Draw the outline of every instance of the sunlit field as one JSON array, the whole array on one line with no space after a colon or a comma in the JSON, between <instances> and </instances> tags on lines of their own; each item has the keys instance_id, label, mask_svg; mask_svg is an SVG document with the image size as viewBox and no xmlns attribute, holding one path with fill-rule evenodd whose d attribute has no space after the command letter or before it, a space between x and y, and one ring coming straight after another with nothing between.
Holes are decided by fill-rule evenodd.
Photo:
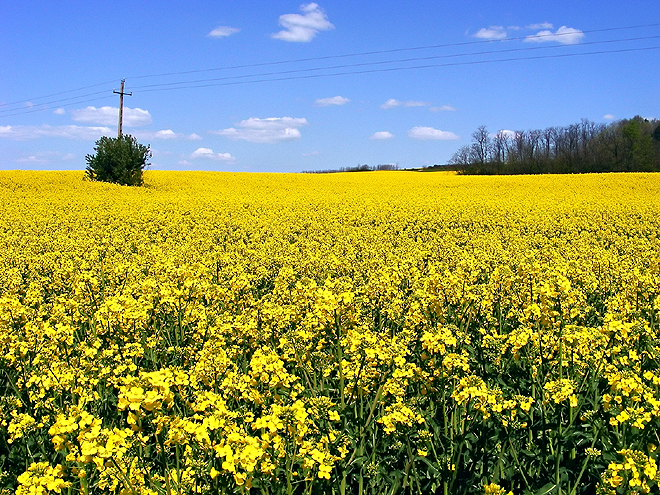
<instances>
[{"instance_id":1,"label":"sunlit field","mask_svg":"<svg viewBox=\"0 0 660 495\"><path fill-rule=\"evenodd\" d=\"M380 172L318 175L146 172L146 187L133 188L83 181L83 172L0 172L0 488L3 494L336 494L586 494L659 493L657 467L660 424L660 239L660 174L483 177L440 173Z\"/></svg>"}]
</instances>

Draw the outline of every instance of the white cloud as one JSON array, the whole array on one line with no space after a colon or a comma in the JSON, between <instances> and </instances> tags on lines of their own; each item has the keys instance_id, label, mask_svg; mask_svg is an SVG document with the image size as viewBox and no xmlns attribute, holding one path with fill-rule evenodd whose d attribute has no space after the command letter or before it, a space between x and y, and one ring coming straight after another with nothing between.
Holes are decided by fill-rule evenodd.
<instances>
[{"instance_id":1,"label":"white cloud","mask_svg":"<svg viewBox=\"0 0 660 495\"><path fill-rule=\"evenodd\" d=\"M557 42L563 44L577 44L585 37L584 33L580 30L563 26L554 33L548 30L539 31L536 35L532 35L525 38L525 42L534 42L538 43L545 42Z\"/></svg>"},{"instance_id":2,"label":"white cloud","mask_svg":"<svg viewBox=\"0 0 660 495\"><path fill-rule=\"evenodd\" d=\"M448 111L456 111L456 108L450 105L445 105L437 107L432 107L428 110L436 112L441 111L441 112Z\"/></svg>"},{"instance_id":3,"label":"white cloud","mask_svg":"<svg viewBox=\"0 0 660 495\"><path fill-rule=\"evenodd\" d=\"M603 116L603 119L608 120L614 120L617 118L613 115L611 114L607 114Z\"/></svg>"},{"instance_id":4,"label":"white cloud","mask_svg":"<svg viewBox=\"0 0 660 495\"><path fill-rule=\"evenodd\" d=\"M528 29L535 30L539 29L543 30L552 29L554 27L552 23L544 22L542 23L533 24L525 26Z\"/></svg>"},{"instance_id":5,"label":"white cloud","mask_svg":"<svg viewBox=\"0 0 660 495\"><path fill-rule=\"evenodd\" d=\"M213 150L212 149L204 148L200 147L191 154L191 159L202 157L206 158L214 156Z\"/></svg>"},{"instance_id":6,"label":"white cloud","mask_svg":"<svg viewBox=\"0 0 660 495\"><path fill-rule=\"evenodd\" d=\"M210 131L214 134L221 135L233 140L243 140L255 143L274 143L298 139L302 136L298 128L309 123L305 118L293 118L289 117L275 118L266 118L262 119L253 117L235 124L238 129L234 127L217 131Z\"/></svg>"},{"instance_id":7,"label":"white cloud","mask_svg":"<svg viewBox=\"0 0 660 495\"><path fill-rule=\"evenodd\" d=\"M292 127L296 128L308 124L307 118L301 118L283 117L279 118L275 117L265 118L258 118L252 117L237 124L239 127L258 130L279 130Z\"/></svg>"},{"instance_id":8,"label":"white cloud","mask_svg":"<svg viewBox=\"0 0 660 495\"><path fill-rule=\"evenodd\" d=\"M202 138L196 134L186 135L182 133L177 133L170 129L163 129L165 130L153 131L136 131L132 133L136 138L144 140L149 140L153 139L158 140L172 140L176 139L195 140L199 140Z\"/></svg>"},{"instance_id":9,"label":"white cloud","mask_svg":"<svg viewBox=\"0 0 660 495\"><path fill-rule=\"evenodd\" d=\"M240 28L236 28L227 26L219 26L211 31L207 36L217 38L222 38L227 37L240 32Z\"/></svg>"},{"instance_id":10,"label":"white cloud","mask_svg":"<svg viewBox=\"0 0 660 495\"><path fill-rule=\"evenodd\" d=\"M207 159L217 161L223 161L227 162L231 161L235 161L235 157L234 157L229 153L214 153L212 149L200 147L196 150L190 155L189 159L193 160L198 159Z\"/></svg>"},{"instance_id":11,"label":"white cloud","mask_svg":"<svg viewBox=\"0 0 660 495\"><path fill-rule=\"evenodd\" d=\"M504 129L500 130L498 132L507 138L512 139L519 135L518 134L516 131L515 131Z\"/></svg>"},{"instance_id":12,"label":"white cloud","mask_svg":"<svg viewBox=\"0 0 660 495\"><path fill-rule=\"evenodd\" d=\"M399 106L403 103L395 99L388 99L384 104L380 105L381 108L386 109L392 108L398 106Z\"/></svg>"},{"instance_id":13,"label":"white cloud","mask_svg":"<svg viewBox=\"0 0 660 495\"><path fill-rule=\"evenodd\" d=\"M102 125L117 125L118 121L119 111L117 107L106 106L98 108L93 106L89 106L83 109L75 110L71 111L72 118L75 122L99 124ZM124 107L123 112L123 126L130 127L134 127L151 124L152 120L150 113L146 110L138 108L132 108Z\"/></svg>"},{"instance_id":14,"label":"white cloud","mask_svg":"<svg viewBox=\"0 0 660 495\"><path fill-rule=\"evenodd\" d=\"M255 143L273 143L298 139L302 136L300 132L297 128L288 128L277 130L237 129L233 127L215 132L218 134L233 140L243 140Z\"/></svg>"},{"instance_id":15,"label":"white cloud","mask_svg":"<svg viewBox=\"0 0 660 495\"><path fill-rule=\"evenodd\" d=\"M378 131L373 134L370 138L370 139L375 140L387 140L393 138L394 136L393 134L387 131Z\"/></svg>"},{"instance_id":16,"label":"white cloud","mask_svg":"<svg viewBox=\"0 0 660 495\"><path fill-rule=\"evenodd\" d=\"M306 157L311 156L315 156L319 154L319 152L317 151L311 151L313 152L303 153L302 152L302 156Z\"/></svg>"},{"instance_id":17,"label":"white cloud","mask_svg":"<svg viewBox=\"0 0 660 495\"><path fill-rule=\"evenodd\" d=\"M489 40L497 40L506 39L507 35L505 28L502 26L491 26L488 28L482 28L473 36L480 39Z\"/></svg>"},{"instance_id":18,"label":"white cloud","mask_svg":"<svg viewBox=\"0 0 660 495\"><path fill-rule=\"evenodd\" d=\"M27 140L41 138L58 138L88 140L96 140L102 136L113 136L117 131L106 127L90 127L73 125L57 126L52 126L44 124L39 126L0 126L0 138L6 138L14 140Z\"/></svg>"},{"instance_id":19,"label":"white cloud","mask_svg":"<svg viewBox=\"0 0 660 495\"><path fill-rule=\"evenodd\" d=\"M285 14L280 16L278 22L285 30L272 34L272 38L292 42L308 42L312 40L318 32L333 29L334 27L329 21L325 12L315 3L303 4L300 8L303 14Z\"/></svg>"},{"instance_id":20,"label":"white cloud","mask_svg":"<svg viewBox=\"0 0 660 495\"><path fill-rule=\"evenodd\" d=\"M170 129L166 129L168 130L161 130L156 132L154 137L158 139L175 139L178 137L177 133L176 133Z\"/></svg>"},{"instance_id":21,"label":"white cloud","mask_svg":"<svg viewBox=\"0 0 660 495\"><path fill-rule=\"evenodd\" d=\"M319 106L325 106L340 105L338 106L344 105L351 101L347 97L340 96L318 99L314 102Z\"/></svg>"},{"instance_id":22,"label":"white cloud","mask_svg":"<svg viewBox=\"0 0 660 495\"><path fill-rule=\"evenodd\" d=\"M380 105L381 108L386 109L392 108L400 106L411 107L415 107L428 106L429 103L421 101L401 101L394 99L388 99L384 104Z\"/></svg>"},{"instance_id":23,"label":"white cloud","mask_svg":"<svg viewBox=\"0 0 660 495\"><path fill-rule=\"evenodd\" d=\"M452 132L444 131L430 127L416 126L411 129L408 133L408 136L411 138L421 140L455 140L460 138L458 136Z\"/></svg>"},{"instance_id":24,"label":"white cloud","mask_svg":"<svg viewBox=\"0 0 660 495\"><path fill-rule=\"evenodd\" d=\"M57 115L64 115L66 113L64 109L62 108L57 108L53 113Z\"/></svg>"}]
</instances>

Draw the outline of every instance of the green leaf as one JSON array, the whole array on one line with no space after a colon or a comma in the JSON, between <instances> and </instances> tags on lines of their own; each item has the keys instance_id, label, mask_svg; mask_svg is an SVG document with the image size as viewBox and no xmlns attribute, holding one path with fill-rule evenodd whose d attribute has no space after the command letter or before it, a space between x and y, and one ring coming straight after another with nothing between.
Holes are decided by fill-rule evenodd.
<instances>
[{"instance_id":1,"label":"green leaf","mask_svg":"<svg viewBox=\"0 0 660 495\"><path fill-rule=\"evenodd\" d=\"M558 487L557 485L552 483L547 483L549 484L544 485L541 489L536 492L536 495L546 495L557 492Z\"/></svg>"}]
</instances>

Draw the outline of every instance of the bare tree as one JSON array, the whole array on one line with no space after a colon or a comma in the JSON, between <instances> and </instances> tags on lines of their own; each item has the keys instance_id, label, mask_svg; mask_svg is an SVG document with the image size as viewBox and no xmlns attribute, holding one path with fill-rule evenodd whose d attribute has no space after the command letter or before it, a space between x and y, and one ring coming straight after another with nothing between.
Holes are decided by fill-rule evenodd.
<instances>
[{"instance_id":1,"label":"bare tree","mask_svg":"<svg viewBox=\"0 0 660 495\"><path fill-rule=\"evenodd\" d=\"M470 146L464 146L455 152L449 161L449 164L453 165L457 165L465 167L471 164L471 150Z\"/></svg>"},{"instance_id":2,"label":"bare tree","mask_svg":"<svg viewBox=\"0 0 660 495\"><path fill-rule=\"evenodd\" d=\"M490 161L491 147L491 141L486 126L481 125L472 135L473 141L472 148L472 152L474 155L474 162L482 166Z\"/></svg>"},{"instance_id":3,"label":"bare tree","mask_svg":"<svg viewBox=\"0 0 660 495\"><path fill-rule=\"evenodd\" d=\"M509 133L501 130L496 133L492 141L493 158L495 162L499 164L506 162L506 152L508 147Z\"/></svg>"}]
</instances>

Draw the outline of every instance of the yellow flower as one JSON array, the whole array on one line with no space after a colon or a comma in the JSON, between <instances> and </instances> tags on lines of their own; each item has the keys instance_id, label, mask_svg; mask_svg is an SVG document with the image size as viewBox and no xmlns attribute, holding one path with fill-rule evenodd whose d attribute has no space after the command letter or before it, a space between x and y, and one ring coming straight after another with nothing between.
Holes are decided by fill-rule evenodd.
<instances>
[{"instance_id":1,"label":"yellow flower","mask_svg":"<svg viewBox=\"0 0 660 495\"><path fill-rule=\"evenodd\" d=\"M332 469L332 466L327 465L323 464L319 464L318 478L321 478L330 479L330 473Z\"/></svg>"}]
</instances>

